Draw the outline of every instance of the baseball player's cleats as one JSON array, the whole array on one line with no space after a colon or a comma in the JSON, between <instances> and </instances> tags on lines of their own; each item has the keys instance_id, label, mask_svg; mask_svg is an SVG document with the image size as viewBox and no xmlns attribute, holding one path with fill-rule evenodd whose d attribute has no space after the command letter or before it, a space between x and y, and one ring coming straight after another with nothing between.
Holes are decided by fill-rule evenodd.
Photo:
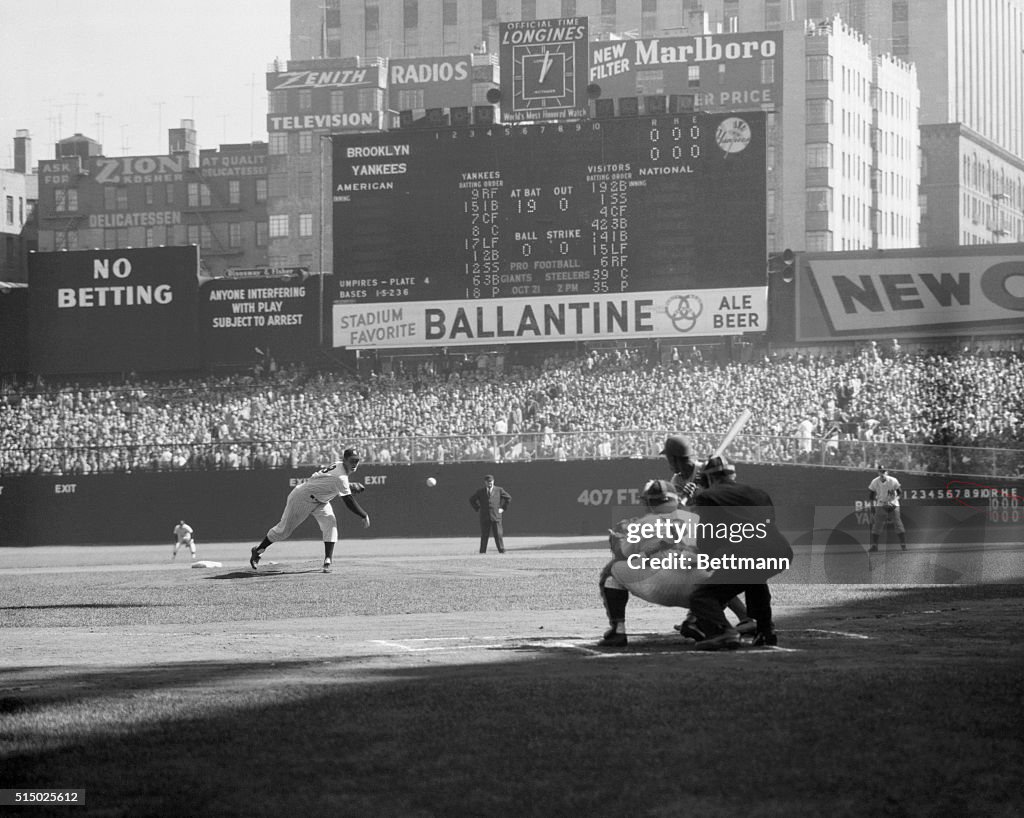
<instances>
[{"instance_id":1,"label":"baseball player's cleats","mask_svg":"<svg viewBox=\"0 0 1024 818\"><path fill-rule=\"evenodd\" d=\"M624 647L628 645L628 639L626 633L620 633L614 629L609 629L597 645L601 647Z\"/></svg>"},{"instance_id":2,"label":"baseball player's cleats","mask_svg":"<svg viewBox=\"0 0 1024 818\"><path fill-rule=\"evenodd\" d=\"M260 554L258 551L258 546L251 549L251 555L249 563L251 567L254 571L258 570L258 564L260 561Z\"/></svg>"},{"instance_id":3,"label":"baseball player's cleats","mask_svg":"<svg viewBox=\"0 0 1024 818\"><path fill-rule=\"evenodd\" d=\"M767 632L756 632L752 645L756 647L765 646L776 646L778 643L776 632L772 631Z\"/></svg>"},{"instance_id":4,"label":"baseball player's cleats","mask_svg":"<svg viewBox=\"0 0 1024 818\"><path fill-rule=\"evenodd\" d=\"M330 559L325 559L323 565L323 569L322 569L324 573L330 573L332 569L332 564Z\"/></svg>"},{"instance_id":5,"label":"baseball player's cleats","mask_svg":"<svg viewBox=\"0 0 1024 818\"><path fill-rule=\"evenodd\" d=\"M704 639L696 643L695 649L706 651L731 650L738 649L741 645L740 637L736 630L730 628L716 636Z\"/></svg>"},{"instance_id":6,"label":"baseball player's cleats","mask_svg":"<svg viewBox=\"0 0 1024 818\"><path fill-rule=\"evenodd\" d=\"M756 623L752 618L747 618L740 621L735 627L737 632L742 635L748 635L756 633L757 627Z\"/></svg>"},{"instance_id":7,"label":"baseball player's cleats","mask_svg":"<svg viewBox=\"0 0 1024 818\"><path fill-rule=\"evenodd\" d=\"M680 625L675 627L683 638L690 639L698 642L704 640L706 636L703 631L696 627L696 618L688 617Z\"/></svg>"}]
</instances>

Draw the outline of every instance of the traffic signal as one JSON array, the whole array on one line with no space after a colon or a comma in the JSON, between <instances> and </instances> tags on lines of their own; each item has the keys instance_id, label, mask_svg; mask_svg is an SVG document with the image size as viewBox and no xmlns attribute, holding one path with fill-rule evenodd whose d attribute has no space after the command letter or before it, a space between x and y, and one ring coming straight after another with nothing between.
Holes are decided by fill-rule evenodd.
<instances>
[{"instance_id":1,"label":"traffic signal","mask_svg":"<svg viewBox=\"0 0 1024 818\"><path fill-rule=\"evenodd\" d=\"M796 269L796 258L795 254L792 250L787 248L783 252L769 253L769 258L768 271L770 275L776 275L780 276L782 281L786 283L794 282Z\"/></svg>"}]
</instances>

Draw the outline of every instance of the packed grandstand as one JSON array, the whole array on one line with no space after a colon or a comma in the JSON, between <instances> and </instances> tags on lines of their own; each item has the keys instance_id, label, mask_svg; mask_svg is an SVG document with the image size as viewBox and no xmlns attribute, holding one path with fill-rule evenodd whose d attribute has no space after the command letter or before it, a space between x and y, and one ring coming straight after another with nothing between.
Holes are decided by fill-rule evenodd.
<instances>
[{"instance_id":1,"label":"packed grandstand","mask_svg":"<svg viewBox=\"0 0 1024 818\"><path fill-rule=\"evenodd\" d=\"M772 354L741 362L705 362L695 350L652 361L641 350L613 349L552 356L530 364L467 360L460 365L438 366L433 359L358 376L348 369L272 365L255 372L175 378L131 377L117 381L6 385L0 398L0 474L76 474L137 471L277 468L331 462L354 440L365 446L368 462L388 463L656 457L667 430L692 436L699 452L710 454L719 435L744 408L752 409L753 419L730 451L734 459L747 462L793 462L862 468L883 460L899 470L1016 476L1024 473L1024 351L1011 344L908 351L872 343L836 352Z\"/></svg>"}]
</instances>

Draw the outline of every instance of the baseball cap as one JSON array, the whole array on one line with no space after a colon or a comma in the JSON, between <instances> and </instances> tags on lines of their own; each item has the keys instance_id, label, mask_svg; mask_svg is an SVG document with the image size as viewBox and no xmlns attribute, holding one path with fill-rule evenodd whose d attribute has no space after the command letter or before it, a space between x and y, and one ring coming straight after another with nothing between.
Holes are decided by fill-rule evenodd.
<instances>
[{"instance_id":1,"label":"baseball cap","mask_svg":"<svg viewBox=\"0 0 1024 818\"><path fill-rule=\"evenodd\" d=\"M346 448L343 453L343 459L350 460L360 461L362 458L361 452L354 448Z\"/></svg>"},{"instance_id":2,"label":"baseball cap","mask_svg":"<svg viewBox=\"0 0 1024 818\"><path fill-rule=\"evenodd\" d=\"M877 466L877 470L881 472L883 472L887 471L886 467L882 464L878 464Z\"/></svg>"},{"instance_id":3,"label":"baseball cap","mask_svg":"<svg viewBox=\"0 0 1024 818\"><path fill-rule=\"evenodd\" d=\"M488 474L484 476L484 480L487 481L493 482L494 480L494 476L490 474Z\"/></svg>"},{"instance_id":4,"label":"baseball cap","mask_svg":"<svg viewBox=\"0 0 1024 818\"><path fill-rule=\"evenodd\" d=\"M692 457L693 451L688 441L680 435L670 435L666 439L660 454L686 458Z\"/></svg>"}]
</instances>

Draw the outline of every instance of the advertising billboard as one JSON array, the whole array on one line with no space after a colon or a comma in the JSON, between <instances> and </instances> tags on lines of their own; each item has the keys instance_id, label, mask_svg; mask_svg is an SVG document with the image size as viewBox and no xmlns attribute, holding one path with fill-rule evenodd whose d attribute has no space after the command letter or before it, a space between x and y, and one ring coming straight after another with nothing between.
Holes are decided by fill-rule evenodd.
<instances>
[{"instance_id":1,"label":"advertising billboard","mask_svg":"<svg viewBox=\"0 0 1024 818\"><path fill-rule=\"evenodd\" d=\"M781 32L748 32L740 33L593 42L589 44L590 60L589 81L600 89L600 98L641 97L647 95L694 95L694 109L707 112L773 108L781 103L783 45Z\"/></svg>"},{"instance_id":2,"label":"advertising billboard","mask_svg":"<svg viewBox=\"0 0 1024 818\"><path fill-rule=\"evenodd\" d=\"M1024 319L1024 244L929 249L873 251L802 255L797 275L796 325L798 341L927 337L951 335L1019 333Z\"/></svg>"},{"instance_id":3,"label":"advertising billboard","mask_svg":"<svg viewBox=\"0 0 1024 818\"><path fill-rule=\"evenodd\" d=\"M67 252L34 253L29 256L30 369L35 375L183 370L198 368L197 298L199 251L195 246L182 247L103 249Z\"/></svg>"}]
</instances>

